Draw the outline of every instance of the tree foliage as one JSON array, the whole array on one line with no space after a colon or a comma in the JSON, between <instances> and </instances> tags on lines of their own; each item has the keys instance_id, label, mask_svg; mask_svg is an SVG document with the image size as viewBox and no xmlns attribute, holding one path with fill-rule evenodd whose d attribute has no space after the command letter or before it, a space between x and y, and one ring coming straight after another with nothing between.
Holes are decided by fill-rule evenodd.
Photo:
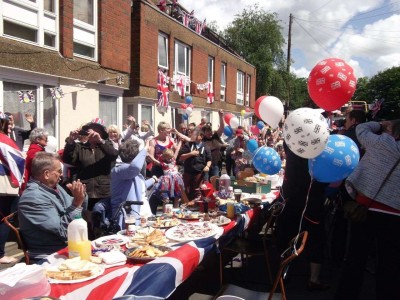
<instances>
[{"instance_id":1,"label":"tree foliage","mask_svg":"<svg viewBox=\"0 0 400 300\"><path fill-rule=\"evenodd\" d=\"M257 70L256 89L256 97L267 94L273 95L283 100L287 98L287 84L288 80L287 75L284 71L286 67L286 62L282 48L285 42L280 30L279 21L276 13L268 13L261 9L257 4L253 6L243 10L241 14L236 16L232 23L224 30L223 35L229 46L242 56L244 59L255 66Z\"/></svg>"}]
</instances>

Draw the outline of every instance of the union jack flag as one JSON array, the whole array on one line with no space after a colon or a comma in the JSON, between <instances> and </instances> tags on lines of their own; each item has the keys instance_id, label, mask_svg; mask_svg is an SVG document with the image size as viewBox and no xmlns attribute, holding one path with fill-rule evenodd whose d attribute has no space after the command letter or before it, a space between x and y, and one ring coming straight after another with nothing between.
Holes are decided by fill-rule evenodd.
<instances>
[{"instance_id":1,"label":"union jack flag","mask_svg":"<svg viewBox=\"0 0 400 300\"><path fill-rule=\"evenodd\" d=\"M1 133L0 134L0 159L2 164L5 169L6 175L10 174L11 182L15 186L13 187L21 186L23 179L24 172L25 166L25 159L22 153L19 149L15 142L6 135Z\"/></svg>"},{"instance_id":2,"label":"union jack flag","mask_svg":"<svg viewBox=\"0 0 400 300\"><path fill-rule=\"evenodd\" d=\"M157 108L159 108L162 110L167 110L169 106L169 90L167 81L167 77L162 70L158 70L157 89L157 97L158 101L157 104Z\"/></svg>"},{"instance_id":3,"label":"union jack flag","mask_svg":"<svg viewBox=\"0 0 400 300\"><path fill-rule=\"evenodd\" d=\"M208 82L207 89L207 102L208 104L212 104L214 102L214 98L213 87L212 82Z\"/></svg>"},{"instance_id":4,"label":"union jack flag","mask_svg":"<svg viewBox=\"0 0 400 300\"><path fill-rule=\"evenodd\" d=\"M375 99L375 101L372 106L371 111L372 111L372 115L371 115L373 119L374 119L379 111L380 111L382 103L384 102L384 99L383 98L379 100L377 99Z\"/></svg>"}]
</instances>

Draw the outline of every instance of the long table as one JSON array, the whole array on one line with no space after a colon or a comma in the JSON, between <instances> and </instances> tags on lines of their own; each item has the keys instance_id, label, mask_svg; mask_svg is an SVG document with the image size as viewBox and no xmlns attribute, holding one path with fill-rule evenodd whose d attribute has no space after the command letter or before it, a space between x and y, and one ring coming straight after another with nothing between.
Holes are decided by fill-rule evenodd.
<instances>
[{"instance_id":1,"label":"long table","mask_svg":"<svg viewBox=\"0 0 400 300\"><path fill-rule=\"evenodd\" d=\"M69 299L73 300L80 299L112 299L119 296L128 295L140 296L140 299L164 299L170 296L180 284L187 279L202 261L205 255L210 251L218 251L218 243L224 239L235 235L248 229L257 218L262 211L263 207L257 207L237 216L237 218L221 228L221 232L215 236L185 243L180 246L166 255L144 264L133 263L128 260L126 264L106 269L104 273L98 277L91 280L79 283L67 284L51 284L51 291L50 296L62 299ZM67 249L64 249L47 257L48 262L61 255L68 256ZM264 208L270 206L267 202Z\"/></svg>"}]
</instances>

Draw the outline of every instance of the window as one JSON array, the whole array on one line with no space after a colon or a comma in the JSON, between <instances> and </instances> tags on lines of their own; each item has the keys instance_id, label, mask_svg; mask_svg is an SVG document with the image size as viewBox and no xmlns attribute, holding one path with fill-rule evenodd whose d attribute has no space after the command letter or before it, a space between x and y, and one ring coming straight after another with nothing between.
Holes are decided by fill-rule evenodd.
<instances>
[{"instance_id":1,"label":"window","mask_svg":"<svg viewBox=\"0 0 400 300\"><path fill-rule=\"evenodd\" d=\"M243 105L244 99L244 73L240 71L238 71L237 74L237 91L236 104L241 105Z\"/></svg>"},{"instance_id":2,"label":"window","mask_svg":"<svg viewBox=\"0 0 400 300\"><path fill-rule=\"evenodd\" d=\"M118 98L117 96L113 96L105 95L100 94L99 101L99 112L100 118L102 118L107 126L111 125L112 124L118 124L118 120L117 116L118 112Z\"/></svg>"},{"instance_id":3,"label":"window","mask_svg":"<svg viewBox=\"0 0 400 300\"><path fill-rule=\"evenodd\" d=\"M141 124L143 120L147 120L154 127L153 108L154 106L142 104L140 104L139 107L139 120L137 120L139 124Z\"/></svg>"},{"instance_id":4,"label":"window","mask_svg":"<svg viewBox=\"0 0 400 300\"><path fill-rule=\"evenodd\" d=\"M208 82L209 82L213 83L214 79L214 58L209 56L208 59Z\"/></svg>"},{"instance_id":5,"label":"window","mask_svg":"<svg viewBox=\"0 0 400 300\"><path fill-rule=\"evenodd\" d=\"M0 1L1 5L0 16L0 33L4 36L21 40L43 46L54 48L58 48L58 24L57 1L53 0L34 1Z\"/></svg>"},{"instance_id":6,"label":"window","mask_svg":"<svg viewBox=\"0 0 400 300\"><path fill-rule=\"evenodd\" d=\"M74 46L74 54L86 58L90 58L96 60L97 58L97 1L89 0L74 0L74 6L73 10L74 18L73 38Z\"/></svg>"},{"instance_id":7,"label":"window","mask_svg":"<svg viewBox=\"0 0 400 300\"><path fill-rule=\"evenodd\" d=\"M227 65L224 63L222 63L221 66L221 92L220 90L221 97L220 95L221 99L219 100L224 101L225 101L226 83L226 79Z\"/></svg>"},{"instance_id":8,"label":"window","mask_svg":"<svg viewBox=\"0 0 400 300\"><path fill-rule=\"evenodd\" d=\"M56 136L56 102L52 99L50 90L53 86L28 84L5 81L3 83L3 108L5 112L9 112L13 114L16 126L25 129L30 129L30 125L25 119L24 113L28 113L32 114L34 119L36 122L38 127L44 128L48 132L50 136ZM18 91L32 91L35 102L24 103L20 103L18 96ZM26 139L25 144L26 147L31 143ZM38 96L43 94L43 102ZM44 93L40 93L41 89Z\"/></svg>"},{"instance_id":9,"label":"window","mask_svg":"<svg viewBox=\"0 0 400 300\"><path fill-rule=\"evenodd\" d=\"M177 42L175 44L175 65L174 76L177 81L181 78L184 77L185 91L186 93L190 93L190 84L186 84L186 82L190 81L190 66L191 52L190 48L187 45ZM175 89L177 92L178 88L178 84L175 84Z\"/></svg>"},{"instance_id":10,"label":"window","mask_svg":"<svg viewBox=\"0 0 400 300\"><path fill-rule=\"evenodd\" d=\"M164 69L168 69L168 37L163 34L159 34L158 37L158 66L164 68Z\"/></svg>"},{"instance_id":11,"label":"window","mask_svg":"<svg viewBox=\"0 0 400 300\"><path fill-rule=\"evenodd\" d=\"M252 76L248 75L245 77L247 78L246 91L245 102L245 106L249 106L250 93L251 81L251 77Z\"/></svg>"}]
</instances>

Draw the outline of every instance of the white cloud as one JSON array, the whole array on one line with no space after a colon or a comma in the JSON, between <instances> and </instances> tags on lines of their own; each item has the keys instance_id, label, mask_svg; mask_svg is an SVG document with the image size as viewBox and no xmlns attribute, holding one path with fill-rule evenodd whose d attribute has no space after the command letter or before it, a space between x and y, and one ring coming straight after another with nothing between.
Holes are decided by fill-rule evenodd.
<instances>
[{"instance_id":1,"label":"white cloud","mask_svg":"<svg viewBox=\"0 0 400 300\"><path fill-rule=\"evenodd\" d=\"M205 0L201 1L179 0L180 4L190 11L193 10L196 17L202 21L205 17L208 23L215 20L220 28L224 29L234 19L235 15L240 14L244 9L256 3L267 12L276 12L281 22L283 36L287 38L290 12L295 18L292 28L292 58L294 62L292 66L292 71L302 77L309 72L317 62L329 57L338 57L352 65L358 77L375 75L377 72L393 66L398 66L400 58L400 42L399 38L400 16L393 13L400 5L398 1L372 0L339 0L322 3L318 0L291 0L281 1L247 0L234 1L228 0ZM296 56L295 52L302 54Z\"/></svg>"}]
</instances>

